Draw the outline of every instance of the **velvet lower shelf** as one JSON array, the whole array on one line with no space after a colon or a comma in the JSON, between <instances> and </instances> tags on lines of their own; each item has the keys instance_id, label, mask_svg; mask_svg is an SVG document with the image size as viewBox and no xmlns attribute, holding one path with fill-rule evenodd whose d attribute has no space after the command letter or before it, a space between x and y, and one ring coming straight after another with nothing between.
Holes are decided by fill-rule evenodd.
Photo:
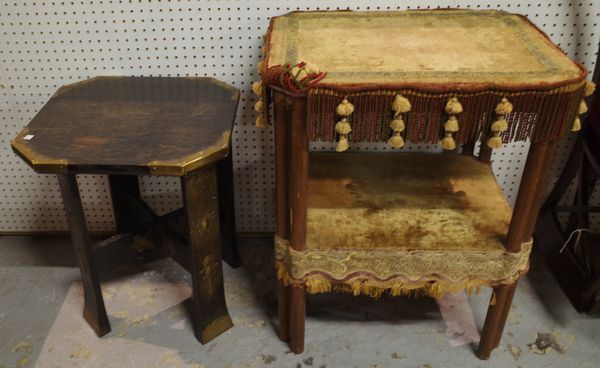
<instances>
[{"instance_id":1,"label":"velvet lower shelf","mask_svg":"<svg viewBox=\"0 0 600 368\"><path fill-rule=\"evenodd\" d=\"M419 288L436 297L443 291L513 282L527 267L530 244L525 244L521 252L509 253L504 250L504 244L511 216L511 210L489 166L469 156L414 153L385 154L348 152L343 154L311 153L309 159L308 205L306 251L293 251L285 239L277 239L277 257L280 276L291 282L306 282L308 292L329 291L336 288L349 289L356 293L379 293L389 289L399 294Z\"/></svg>"}]
</instances>

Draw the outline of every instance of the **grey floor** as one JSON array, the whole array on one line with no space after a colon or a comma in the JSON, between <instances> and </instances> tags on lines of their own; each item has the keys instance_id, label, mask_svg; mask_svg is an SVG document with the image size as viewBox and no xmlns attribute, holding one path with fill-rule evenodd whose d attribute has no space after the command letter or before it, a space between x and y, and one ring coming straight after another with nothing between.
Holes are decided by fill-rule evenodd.
<instances>
[{"instance_id":1,"label":"grey floor","mask_svg":"<svg viewBox=\"0 0 600 368\"><path fill-rule=\"evenodd\" d=\"M235 327L203 347L194 339L186 309L189 304L190 283L188 274L168 259L138 267L121 269L106 277L102 287L113 331L102 339L97 338L81 317L81 284L67 237L0 237L0 367L181 367L196 368L229 367L289 367L293 368L376 367L598 367L600 359L600 320L576 313L561 292L541 259L534 254L530 273L520 283L501 344L489 361L480 361L472 354L486 311L490 291L484 290L478 295L451 294L441 300L385 297L378 301L335 294L312 296L308 299L305 354L294 355L277 339L275 330L276 310L275 283L270 240L242 239L241 245L245 266L234 270L225 265L226 298ZM534 343L539 332L552 340L554 349L540 350Z\"/></svg>"}]
</instances>

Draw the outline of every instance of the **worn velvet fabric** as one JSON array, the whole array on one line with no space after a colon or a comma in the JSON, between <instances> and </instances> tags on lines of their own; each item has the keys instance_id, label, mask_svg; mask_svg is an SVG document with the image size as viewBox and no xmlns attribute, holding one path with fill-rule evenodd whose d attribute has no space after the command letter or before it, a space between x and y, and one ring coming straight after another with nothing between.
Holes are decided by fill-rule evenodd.
<instances>
[{"instance_id":1,"label":"worn velvet fabric","mask_svg":"<svg viewBox=\"0 0 600 368\"><path fill-rule=\"evenodd\" d=\"M351 285L358 280L375 291L384 285L397 285L400 290L412 290L436 285L431 294L474 286L513 282L527 268L530 245L524 246L521 252L512 254L505 252L503 244L511 216L511 210L488 165L468 156L429 154L368 154L351 152L342 154L311 153L308 192L308 211L306 251L294 251L284 239L278 239L276 243L276 259L286 270L282 277L288 280L320 280ZM321 289L309 287L309 291L317 291Z\"/></svg>"}]
</instances>

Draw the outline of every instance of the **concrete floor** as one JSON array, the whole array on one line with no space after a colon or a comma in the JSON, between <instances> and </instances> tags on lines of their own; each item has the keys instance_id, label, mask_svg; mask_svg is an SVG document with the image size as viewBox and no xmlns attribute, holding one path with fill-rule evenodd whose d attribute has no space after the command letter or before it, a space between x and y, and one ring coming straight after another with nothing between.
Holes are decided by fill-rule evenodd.
<instances>
[{"instance_id":1,"label":"concrete floor","mask_svg":"<svg viewBox=\"0 0 600 368\"><path fill-rule=\"evenodd\" d=\"M542 261L534 255L530 272L520 283L501 344L489 361L479 361L472 353L485 316L489 293L486 289L478 295L451 294L441 300L385 297L379 301L336 294L313 296L308 299L305 354L293 355L286 345L277 339L274 325L276 318L276 298L270 241L257 239L240 241L245 267L234 270L225 265L226 298L235 327L203 347L195 340L186 310L190 293L190 280L185 271L168 259L138 267L118 270L103 282L103 291L113 332L101 339L97 338L82 318L82 289L67 237L22 237L0 236L0 367L153 367L187 367L191 368L246 367L336 368L359 367L597 367L600 360L600 320L576 313L563 295ZM538 333L548 333L556 342L554 348L542 354L527 346L535 342Z\"/></svg>"}]
</instances>

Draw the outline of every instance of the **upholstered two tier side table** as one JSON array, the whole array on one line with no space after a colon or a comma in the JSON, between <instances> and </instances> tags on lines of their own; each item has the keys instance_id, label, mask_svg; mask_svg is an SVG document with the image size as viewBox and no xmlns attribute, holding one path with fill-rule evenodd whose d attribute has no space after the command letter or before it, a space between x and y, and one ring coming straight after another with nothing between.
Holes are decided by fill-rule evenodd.
<instances>
[{"instance_id":1,"label":"upholstered two tier side table","mask_svg":"<svg viewBox=\"0 0 600 368\"><path fill-rule=\"evenodd\" d=\"M490 286L493 291L477 355L485 360L498 345L519 277L528 269L533 224L543 190L543 182L558 141L567 131L580 129L579 114L586 111L581 98L594 87L585 81L587 70L573 62L525 17L498 11L422 10L401 12L296 12L273 18L264 42L264 59L258 67L262 79L252 86L260 98L255 107L257 126L266 127L270 123L269 112L273 104L276 164L276 220L275 252L279 289L279 336L298 354L304 347L305 294L338 291L374 296L415 294L438 297L447 292ZM515 140L531 142L517 198L512 211L496 181L490 165L492 150ZM448 154L405 153L401 149L406 141L440 145ZM351 152L358 142L385 142L387 153ZM337 152L309 153L309 141L332 142Z\"/></svg>"},{"instance_id":2,"label":"upholstered two tier side table","mask_svg":"<svg viewBox=\"0 0 600 368\"><path fill-rule=\"evenodd\" d=\"M230 136L239 96L239 90L210 78L98 77L60 88L32 120L12 142L13 149L37 172L57 175L71 231L72 240L84 287L84 317L99 337L111 331L100 286L100 275L130 262L149 261L169 256L190 272L192 281L192 318L195 335L201 343L206 343L232 326L224 296L221 258L233 266L239 265L240 261L235 240L232 165L230 151ZM107 174L118 234L96 244L91 244L76 178L77 174ZM177 176L181 178L183 208L161 216L157 214L143 201L137 175Z\"/></svg>"}]
</instances>

